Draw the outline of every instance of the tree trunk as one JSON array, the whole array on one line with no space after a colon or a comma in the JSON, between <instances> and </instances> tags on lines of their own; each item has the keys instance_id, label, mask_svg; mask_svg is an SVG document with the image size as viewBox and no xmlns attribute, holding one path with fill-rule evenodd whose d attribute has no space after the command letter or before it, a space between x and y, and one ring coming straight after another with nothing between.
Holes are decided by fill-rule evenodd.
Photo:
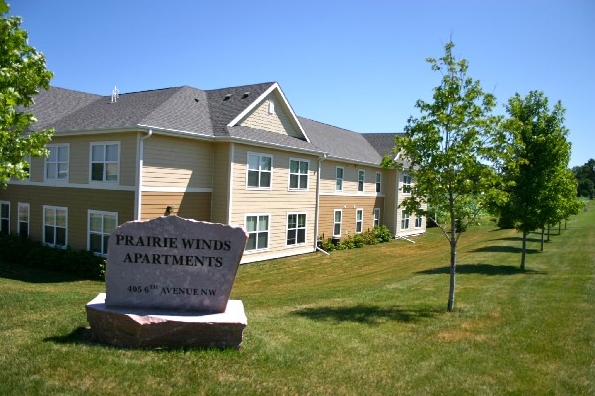
<instances>
[{"instance_id":1,"label":"tree trunk","mask_svg":"<svg viewBox=\"0 0 595 396\"><path fill-rule=\"evenodd\" d=\"M456 242L457 244L456 235L456 221L453 215L451 215L451 223L450 254L450 275L448 304L447 308L449 313L454 310L456 279Z\"/></svg>"},{"instance_id":2,"label":"tree trunk","mask_svg":"<svg viewBox=\"0 0 595 396\"><path fill-rule=\"evenodd\" d=\"M520 269L524 271L525 270L525 266L526 248L526 237L527 233L524 231L523 230L522 245L522 253L521 260Z\"/></svg>"},{"instance_id":3,"label":"tree trunk","mask_svg":"<svg viewBox=\"0 0 595 396\"><path fill-rule=\"evenodd\" d=\"M547 232L547 241L550 242L551 228L551 227L548 223Z\"/></svg>"},{"instance_id":4,"label":"tree trunk","mask_svg":"<svg viewBox=\"0 0 595 396\"><path fill-rule=\"evenodd\" d=\"M558 231L558 235L561 235L561 220L559 223Z\"/></svg>"},{"instance_id":5,"label":"tree trunk","mask_svg":"<svg viewBox=\"0 0 595 396\"><path fill-rule=\"evenodd\" d=\"M540 250L543 251L544 249L544 235L545 229L546 228L542 227L541 238L541 245Z\"/></svg>"}]
</instances>

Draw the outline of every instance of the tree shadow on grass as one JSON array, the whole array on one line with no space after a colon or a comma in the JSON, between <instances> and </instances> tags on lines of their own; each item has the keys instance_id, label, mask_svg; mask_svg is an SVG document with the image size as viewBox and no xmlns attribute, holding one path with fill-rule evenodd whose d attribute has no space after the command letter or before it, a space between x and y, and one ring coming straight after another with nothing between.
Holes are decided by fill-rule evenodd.
<instances>
[{"instance_id":1,"label":"tree shadow on grass","mask_svg":"<svg viewBox=\"0 0 595 396\"><path fill-rule=\"evenodd\" d=\"M491 240L494 241L498 240L505 241L509 241L522 243L522 236L515 236L511 237L507 237L494 239ZM541 242L541 236L534 238L528 236L526 239L527 244L528 243L535 242Z\"/></svg>"},{"instance_id":2,"label":"tree shadow on grass","mask_svg":"<svg viewBox=\"0 0 595 396\"><path fill-rule=\"evenodd\" d=\"M433 317L444 312L443 310L424 308L409 308L397 306L391 307L381 307L376 305L364 304L360 304L353 306L304 308L293 312L292 314L298 316L317 321L334 322L351 322L364 324L374 326L390 321L407 322L416 322L422 319Z\"/></svg>"},{"instance_id":3,"label":"tree shadow on grass","mask_svg":"<svg viewBox=\"0 0 595 396\"><path fill-rule=\"evenodd\" d=\"M518 266L483 264L458 264L455 271L459 274L478 274L491 276L500 275L512 275L547 274L546 272L527 269L523 270ZM434 274L450 274L450 266L444 266L436 268L416 272L419 274L433 275Z\"/></svg>"},{"instance_id":4,"label":"tree shadow on grass","mask_svg":"<svg viewBox=\"0 0 595 396\"><path fill-rule=\"evenodd\" d=\"M484 252L507 253L513 253L518 254L522 253L522 247L510 246L492 245L470 250L470 252ZM526 249L526 254L533 254L541 252L539 249Z\"/></svg>"}]
</instances>

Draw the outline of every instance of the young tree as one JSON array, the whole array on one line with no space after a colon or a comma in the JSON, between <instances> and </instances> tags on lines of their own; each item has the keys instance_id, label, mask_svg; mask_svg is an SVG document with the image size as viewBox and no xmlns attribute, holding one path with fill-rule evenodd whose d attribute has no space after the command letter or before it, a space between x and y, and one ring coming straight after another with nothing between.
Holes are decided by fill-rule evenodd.
<instances>
[{"instance_id":1,"label":"young tree","mask_svg":"<svg viewBox=\"0 0 595 396\"><path fill-rule=\"evenodd\" d=\"M504 188L506 199L499 211L513 218L517 225L517 229L523 233L522 244L521 269L525 270L526 252L526 236L530 232L556 222L570 215L576 208L573 202L575 195L576 183L567 168L570 156L570 144L566 138L568 131L563 124L565 111L559 101L550 113L548 100L542 92L532 90L524 99L518 94L509 99L506 109L509 117L503 124L503 131L506 136L508 159L503 169L503 179L507 182Z\"/></svg>"},{"instance_id":2,"label":"young tree","mask_svg":"<svg viewBox=\"0 0 595 396\"><path fill-rule=\"evenodd\" d=\"M467 76L468 63L465 59L457 60L453 54L454 42L445 44L445 53L440 59L428 58L432 70L440 72L443 76L440 85L434 88L432 103L417 100L415 107L422 113L419 118L409 117L404 136L396 138L393 154L403 158L414 181L410 193L401 205L407 212L424 215L431 221L433 214L423 209L429 207L446 215L446 223L437 223L450 244L450 279L447 310L453 312L455 296L457 243L462 231L473 222L484 204L484 195L490 192L496 180L494 169L481 160L492 157L491 144L499 118L490 115L496 101L494 95L483 92L479 81ZM404 167L387 157L384 162L385 167Z\"/></svg>"},{"instance_id":3,"label":"young tree","mask_svg":"<svg viewBox=\"0 0 595 396\"><path fill-rule=\"evenodd\" d=\"M4 0L0 0L0 12L2 16L0 24L0 183L4 189L11 177L22 178L28 177L28 157L46 155L45 145L51 138L53 130L45 130L30 134L29 128L36 120L33 114L26 111L27 107L33 104L33 97L38 93L40 88L48 89L53 74L46 69L45 57L33 47L28 45L27 32L20 28L21 18L16 16L8 17L9 8Z\"/></svg>"}]
</instances>

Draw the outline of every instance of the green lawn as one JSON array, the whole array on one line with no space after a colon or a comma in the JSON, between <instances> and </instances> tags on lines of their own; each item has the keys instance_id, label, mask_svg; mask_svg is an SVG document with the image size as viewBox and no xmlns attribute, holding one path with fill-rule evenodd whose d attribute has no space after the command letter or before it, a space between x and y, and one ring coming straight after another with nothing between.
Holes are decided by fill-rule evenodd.
<instances>
[{"instance_id":1,"label":"green lawn","mask_svg":"<svg viewBox=\"0 0 595 396\"><path fill-rule=\"evenodd\" d=\"M543 253L539 251L539 234L530 235L527 271L520 272L520 235L513 230L499 230L488 224L469 229L460 239L455 313L447 313L449 244L435 228L415 239L415 244L400 240L360 249L333 252L330 256L315 254L241 266L231 298L244 300L248 322L241 350L126 350L91 343L84 305L106 287L102 282L80 281L55 273L23 269L0 262L0 394L167 395L171 394L248 395L353 395L466 395L595 395L595 203L588 210L572 218L559 236L556 229Z\"/></svg>"}]
</instances>

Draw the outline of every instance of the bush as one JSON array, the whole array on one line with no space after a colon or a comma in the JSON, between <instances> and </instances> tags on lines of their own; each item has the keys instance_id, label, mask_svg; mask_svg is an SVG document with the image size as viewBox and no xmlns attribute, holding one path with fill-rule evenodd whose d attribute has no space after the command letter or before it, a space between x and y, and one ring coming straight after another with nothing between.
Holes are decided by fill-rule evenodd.
<instances>
[{"instance_id":1,"label":"bush","mask_svg":"<svg viewBox=\"0 0 595 396\"><path fill-rule=\"evenodd\" d=\"M389 229L384 225L378 227L377 225L374 229L365 231L359 234L349 235L346 237L339 240L335 238L325 238L324 235L318 237L318 247L327 252L335 250L342 250L356 248L361 248L365 245L373 245L384 242L388 242L392 239L392 235Z\"/></svg>"},{"instance_id":2,"label":"bush","mask_svg":"<svg viewBox=\"0 0 595 396\"><path fill-rule=\"evenodd\" d=\"M102 257L97 256L90 252L85 250L79 250L75 251L68 247L66 249L47 246L27 238L14 235L2 235L0 238L0 256L4 261L29 267L36 268L43 268L73 274L84 279L101 280L105 279L106 260Z\"/></svg>"},{"instance_id":3,"label":"bush","mask_svg":"<svg viewBox=\"0 0 595 396\"><path fill-rule=\"evenodd\" d=\"M377 239L381 242L387 242L391 240L392 239L392 235L389 229L384 225L380 226L375 226L374 229L374 235L375 233Z\"/></svg>"}]
</instances>

